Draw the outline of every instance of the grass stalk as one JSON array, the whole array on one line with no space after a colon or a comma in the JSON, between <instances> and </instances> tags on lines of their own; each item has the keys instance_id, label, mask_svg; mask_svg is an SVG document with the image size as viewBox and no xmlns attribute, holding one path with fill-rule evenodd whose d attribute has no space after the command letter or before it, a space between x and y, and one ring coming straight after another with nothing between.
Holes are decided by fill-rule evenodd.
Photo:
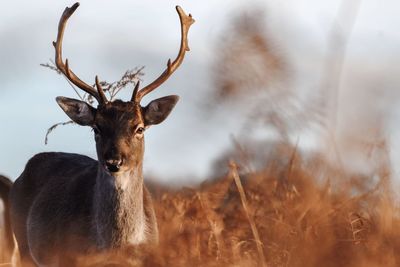
<instances>
[{"instance_id":1,"label":"grass stalk","mask_svg":"<svg viewBox=\"0 0 400 267\"><path fill-rule=\"evenodd\" d=\"M267 267L263 250L263 244L261 240L255 223L253 217L250 212L249 210L246 196L237 170L237 166L235 162L231 161L230 164L230 173L234 180L238 190L243 208L245 212L247 218L251 227L252 233L256 242L257 250L258 252L260 265L263 267Z\"/></svg>"}]
</instances>

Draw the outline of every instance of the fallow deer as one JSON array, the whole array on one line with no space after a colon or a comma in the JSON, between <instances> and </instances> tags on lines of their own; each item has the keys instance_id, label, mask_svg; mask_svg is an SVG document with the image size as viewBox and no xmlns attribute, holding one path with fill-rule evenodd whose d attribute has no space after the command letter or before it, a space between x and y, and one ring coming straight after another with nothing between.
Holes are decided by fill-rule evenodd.
<instances>
[{"instance_id":1,"label":"fallow deer","mask_svg":"<svg viewBox=\"0 0 400 267\"><path fill-rule=\"evenodd\" d=\"M68 20L80 4L76 3L71 7L65 9L59 21L57 40L53 44L55 48L55 62L58 69L76 86L95 98L98 103L97 109L82 101L64 97L57 97L56 101L64 112L77 124L93 128L98 160L77 154L53 152L37 154L28 161L24 170L12 187L10 198L12 226L19 246L22 262L26 264L36 264L40 266L73 266L72 255L113 250L140 244L157 243L158 239L157 223L151 197L143 182L142 168L144 149L144 132L149 126L161 123L169 114L178 100L178 96L174 95L166 96L152 101L143 108L140 103L142 98L165 82L183 61L185 54L189 50L187 37L190 26L194 23L192 16L187 14L178 6L176 7L181 23L181 40L179 53L174 61L168 60L166 70L153 82L139 90L139 82L135 86L131 100L126 102L120 100L108 101L97 76L95 80L96 89L78 78L70 68L68 60L62 61L62 43L65 27Z\"/></svg>"},{"instance_id":2,"label":"fallow deer","mask_svg":"<svg viewBox=\"0 0 400 267\"><path fill-rule=\"evenodd\" d=\"M9 195L12 185L12 181L6 177L0 174L0 200L2 201L3 207L1 219L0 229L1 234L0 241L0 267L2 263L8 263L12 261L12 258L14 249L14 245L13 233L11 227L10 221L9 204Z\"/></svg>"}]
</instances>

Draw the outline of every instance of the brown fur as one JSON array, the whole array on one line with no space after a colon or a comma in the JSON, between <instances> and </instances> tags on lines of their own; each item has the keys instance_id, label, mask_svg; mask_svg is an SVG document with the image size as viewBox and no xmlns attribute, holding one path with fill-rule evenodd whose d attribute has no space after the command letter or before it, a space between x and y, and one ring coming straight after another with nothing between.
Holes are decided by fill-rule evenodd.
<instances>
[{"instance_id":1,"label":"brown fur","mask_svg":"<svg viewBox=\"0 0 400 267\"><path fill-rule=\"evenodd\" d=\"M98 161L85 156L76 154L51 152L38 154L29 161L20 177L16 181L11 192L11 218L23 263L28 264L67 266L73 266L77 264L75 260L80 255L92 254L96 255L143 244L154 244L158 242L158 232L156 219L150 195L143 183L142 169L144 149L144 132L137 130L163 121L171 111L178 98L173 95L152 101L149 108L143 108L131 102L123 102L119 100L102 105L95 109L84 102L66 98L58 98L57 101L69 117L79 124L94 127ZM119 162L118 166L113 165Z\"/></svg>"},{"instance_id":2,"label":"brown fur","mask_svg":"<svg viewBox=\"0 0 400 267\"><path fill-rule=\"evenodd\" d=\"M12 186L12 182L7 177L0 175L0 198L3 203L4 208L3 213L3 221L4 225L0 226L0 230L2 228L4 236L0 237L3 241L2 244L2 248L0 252L0 262L11 262L12 255L14 248L14 243L10 220L9 205L9 193Z\"/></svg>"}]
</instances>

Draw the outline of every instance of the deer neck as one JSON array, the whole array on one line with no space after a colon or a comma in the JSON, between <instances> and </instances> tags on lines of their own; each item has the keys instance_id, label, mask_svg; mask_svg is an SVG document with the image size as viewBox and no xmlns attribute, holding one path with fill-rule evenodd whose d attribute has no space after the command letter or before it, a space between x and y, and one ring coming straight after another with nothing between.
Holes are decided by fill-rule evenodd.
<instances>
[{"instance_id":1,"label":"deer neck","mask_svg":"<svg viewBox=\"0 0 400 267\"><path fill-rule=\"evenodd\" d=\"M104 170L102 166L99 166L94 195L93 207L94 213L92 225L93 226L95 239L97 245L100 249L115 248L131 244L138 244L145 241L146 225L146 220L143 203L143 188L142 165L138 164L135 168L126 172L113 176Z\"/></svg>"}]
</instances>

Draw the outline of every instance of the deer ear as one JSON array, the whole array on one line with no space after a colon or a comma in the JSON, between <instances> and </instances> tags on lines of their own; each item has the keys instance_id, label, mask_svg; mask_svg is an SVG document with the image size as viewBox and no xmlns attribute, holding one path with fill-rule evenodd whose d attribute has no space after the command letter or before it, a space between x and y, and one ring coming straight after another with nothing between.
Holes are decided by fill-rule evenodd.
<instances>
[{"instance_id":1,"label":"deer ear","mask_svg":"<svg viewBox=\"0 0 400 267\"><path fill-rule=\"evenodd\" d=\"M88 104L86 102L78 100L65 97L57 97L56 100L58 104L68 116L68 117L76 123L83 126L89 126L94 124L95 115L96 109L92 107Z\"/></svg>"},{"instance_id":2,"label":"deer ear","mask_svg":"<svg viewBox=\"0 0 400 267\"><path fill-rule=\"evenodd\" d=\"M143 108L144 110L144 120L145 126L155 125L160 123L166 119L172 110L179 99L179 96L175 95L169 95L171 96L167 96L160 98L156 99L150 102L147 106Z\"/></svg>"}]
</instances>

